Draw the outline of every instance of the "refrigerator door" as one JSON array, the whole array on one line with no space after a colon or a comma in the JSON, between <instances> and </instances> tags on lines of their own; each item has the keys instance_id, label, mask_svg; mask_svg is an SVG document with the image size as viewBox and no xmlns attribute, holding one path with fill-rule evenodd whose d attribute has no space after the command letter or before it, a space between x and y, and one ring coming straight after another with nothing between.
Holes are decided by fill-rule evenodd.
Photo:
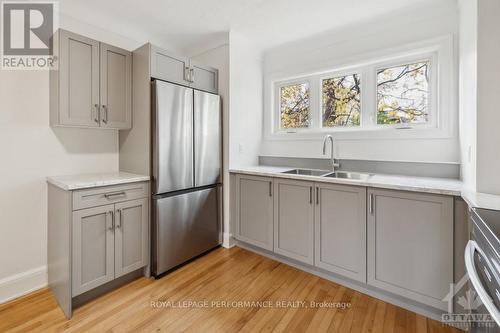
<instances>
[{"instance_id":1,"label":"refrigerator door","mask_svg":"<svg viewBox=\"0 0 500 333\"><path fill-rule=\"evenodd\" d=\"M202 186L220 183L221 167L221 148L222 144L221 135L221 121L220 96L195 90L194 93L194 143L195 149L194 154L195 160L194 164L195 176L195 186Z\"/></svg>"},{"instance_id":2,"label":"refrigerator door","mask_svg":"<svg viewBox=\"0 0 500 333\"><path fill-rule=\"evenodd\" d=\"M155 80L153 84L152 140L153 156L152 160L153 186L153 193L158 194L194 187L193 160L193 90L191 89L161 81Z\"/></svg>"},{"instance_id":3,"label":"refrigerator door","mask_svg":"<svg viewBox=\"0 0 500 333\"><path fill-rule=\"evenodd\" d=\"M194 257L217 246L221 243L221 229L219 215L219 200L218 187L213 187L186 193L153 199L153 212L154 216L152 242L153 240L153 275L157 276Z\"/></svg>"}]
</instances>

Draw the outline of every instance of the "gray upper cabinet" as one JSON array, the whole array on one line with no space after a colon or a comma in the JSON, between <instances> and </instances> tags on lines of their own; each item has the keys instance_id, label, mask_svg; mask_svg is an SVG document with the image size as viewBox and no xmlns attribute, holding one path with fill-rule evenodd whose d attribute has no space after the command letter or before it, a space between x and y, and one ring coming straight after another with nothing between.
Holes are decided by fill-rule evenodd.
<instances>
[{"instance_id":1,"label":"gray upper cabinet","mask_svg":"<svg viewBox=\"0 0 500 333\"><path fill-rule=\"evenodd\" d=\"M441 301L448 294L450 285L453 281L453 198L446 196L389 190L375 189L369 189L368 218L368 284L446 311L447 304Z\"/></svg>"},{"instance_id":2,"label":"gray upper cabinet","mask_svg":"<svg viewBox=\"0 0 500 333\"><path fill-rule=\"evenodd\" d=\"M175 55L169 52L152 45L150 46L151 58L151 77L170 82L190 87L204 91L217 94L218 92L218 70L214 68L197 63L187 58Z\"/></svg>"},{"instance_id":3,"label":"gray upper cabinet","mask_svg":"<svg viewBox=\"0 0 500 333\"><path fill-rule=\"evenodd\" d=\"M145 197L144 199L134 200L115 204L115 222L116 226L115 231L115 277L117 278L147 265L148 259L148 201Z\"/></svg>"},{"instance_id":4,"label":"gray upper cabinet","mask_svg":"<svg viewBox=\"0 0 500 333\"><path fill-rule=\"evenodd\" d=\"M243 175L236 175L236 238L244 242L273 251L273 182L272 178Z\"/></svg>"},{"instance_id":5,"label":"gray upper cabinet","mask_svg":"<svg viewBox=\"0 0 500 333\"><path fill-rule=\"evenodd\" d=\"M130 52L100 42L65 30L60 29L54 36L55 49L58 50L58 67L50 72L50 122L52 126L125 129L131 128L132 74L132 56Z\"/></svg>"},{"instance_id":6,"label":"gray upper cabinet","mask_svg":"<svg viewBox=\"0 0 500 333\"><path fill-rule=\"evenodd\" d=\"M155 78L188 86L192 83L189 79L190 75L189 59L182 57L173 55L166 51L154 46L151 46L151 76Z\"/></svg>"},{"instance_id":7,"label":"gray upper cabinet","mask_svg":"<svg viewBox=\"0 0 500 333\"><path fill-rule=\"evenodd\" d=\"M101 127L123 129L131 127L132 87L132 56L130 52L104 43L100 43L100 106L101 110L100 115L101 123Z\"/></svg>"},{"instance_id":8,"label":"gray upper cabinet","mask_svg":"<svg viewBox=\"0 0 500 333\"><path fill-rule=\"evenodd\" d=\"M274 252L308 264L314 264L314 199L313 201L314 183L281 179L274 179L274 205L275 209L274 220Z\"/></svg>"},{"instance_id":9,"label":"gray upper cabinet","mask_svg":"<svg viewBox=\"0 0 500 333\"><path fill-rule=\"evenodd\" d=\"M51 121L52 125L69 126L100 127L99 114L99 42L64 30L60 30L56 40L59 41L59 66L58 71L51 71Z\"/></svg>"},{"instance_id":10,"label":"gray upper cabinet","mask_svg":"<svg viewBox=\"0 0 500 333\"><path fill-rule=\"evenodd\" d=\"M114 205L100 206L102 207L90 208L73 212L72 231L73 235L72 272L73 272L72 295L76 296L101 285L114 279L114 230L113 223Z\"/></svg>"},{"instance_id":11,"label":"gray upper cabinet","mask_svg":"<svg viewBox=\"0 0 500 333\"><path fill-rule=\"evenodd\" d=\"M208 92L217 93L218 91L218 72L216 69L206 66L200 64L193 61L191 61L190 64L191 69L191 73L192 87L196 89L203 90Z\"/></svg>"},{"instance_id":12,"label":"gray upper cabinet","mask_svg":"<svg viewBox=\"0 0 500 333\"><path fill-rule=\"evenodd\" d=\"M315 217L315 265L323 269L366 283L366 188L362 187L316 183L315 200L316 204Z\"/></svg>"}]
</instances>

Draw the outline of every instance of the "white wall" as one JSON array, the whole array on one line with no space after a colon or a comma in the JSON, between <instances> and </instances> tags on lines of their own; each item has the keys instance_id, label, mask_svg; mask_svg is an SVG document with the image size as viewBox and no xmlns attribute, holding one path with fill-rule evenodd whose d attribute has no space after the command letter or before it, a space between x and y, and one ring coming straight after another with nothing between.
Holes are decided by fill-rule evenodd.
<instances>
[{"instance_id":1,"label":"white wall","mask_svg":"<svg viewBox=\"0 0 500 333\"><path fill-rule=\"evenodd\" d=\"M231 246L231 235L229 221L229 142L229 116L230 112L229 107L229 94L230 90L229 71L229 43L224 44L191 56L191 58L201 63L217 68L219 71L219 94L222 100L222 105L223 141L223 200L224 204L223 223L223 229L224 233L223 242L223 246L227 247Z\"/></svg>"},{"instance_id":2,"label":"white wall","mask_svg":"<svg viewBox=\"0 0 500 333\"><path fill-rule=\"evenodd\" d=\"M50 175L55 175L112 171L118 171L118 132L113 130L54 128L49 127L49 76L47 71L10 71L0 70L0 149L2 153L0 171L0 303L8 299L46 284L47 220L47 188L45 178ZM122 47L129 48L139 44L124 37L78 23L61 19L61 27Z\"/></svg>"},{"instance_id":3,"label":"white wall","mask_svg":"<svg viewBox=\"0 0 500 333\"><path fill-rule=\"evenodd\" d=\"M478 10L477 41L477 148L476 153L477 172L476 177L477 191L500 195L500 133L499 129L500 119L499 97L500 93L500 41L498 37L500 33L500 0L480 0Z\"/></svg>"},{"instance_id":4,"label":"white wall","mask_svg":"<svg viewBox=\"0 0 500 333\"><path fill-rule=\"evenodd\" d=\"M229 156L229 162L230 168L239 166L252 165L257 165L262 133L263 78L262 73L262 68L263 64L260 51L249 41L243 35L236 31L230 31L230 92L231 92L229 104L230 111Z\"/></svg>"},{"instance_id":5,"label":"white wall","mask_svg":"<svg viewBox=\"0 0 500 333\"><path fill-rule=\"evenodd\" d=\"M430 7L403 13L395 13L389 16L342 29L323 33L317 36L280 46L267 51L264 56L265 104L265 126L271 126L268 115L272 112L271 79L295 72L295 75L327 69L331 66L346 65L364 58L368 55L379 54L382 50L396 48L405 45L450 35L456 43L458 20L458 11L456 6L446 2L443 6ZM450 131L446 135L430 139L426 137L414 138L381 138L377 139L343 138L337 142L338 158L348 159L458 163L460 159L458 136L457 85L456 77L457 69L453 53L449 62L451 76L444 79L448 81L449 100L447 111L452 115L449 120ZM261 155L299 157L323 157L321 147L322 138L317 138L286 140L267 137L262 143L260 151ZM452 54L457 45L452 45Z\"/></svg>"},{"instance_id":6,"label":"white wall","mask_svg":"<svg viewBox=\"0 0 500 333\"><path fill-rule=\"evenodd\" d=\"M477 14L478 0L460 0L459 29L459 103L460 125L461 168L462 179L467 187L472 190L476 190L476 126L477 98Z\"/></svg>"}]
</instances>

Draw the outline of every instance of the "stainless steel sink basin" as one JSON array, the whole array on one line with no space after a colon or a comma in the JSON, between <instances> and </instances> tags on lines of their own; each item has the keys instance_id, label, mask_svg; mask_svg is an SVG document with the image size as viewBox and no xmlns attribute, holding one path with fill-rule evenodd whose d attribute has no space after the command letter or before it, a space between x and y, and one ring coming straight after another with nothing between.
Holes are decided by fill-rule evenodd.
<instances>
[{"instance_id":1,"label":"stainless steel sink basin","mask_svg":"<svg viewBox=\"0 0 500 333\"><path fill-rule=\"evenodd\" d=\"M370 174L353 172L336 171L338 172L332 172L322 176L325 177L335 178L342 179L346 179L361 180L366 181L370 176Z\"/></svg>"},{"instance_id":2,"label":"stainless steel sink basin","mask_svg":"<svg viewBox=\"0 0 500 333\"><path fill-rule=\"evenodd\" d=\"M316 176L324 176L332 172L327 170L307 169L293 169L291 170L290 170L282 172L282 173L289 174L301 175Z\"/></svg>"}]
</instances>

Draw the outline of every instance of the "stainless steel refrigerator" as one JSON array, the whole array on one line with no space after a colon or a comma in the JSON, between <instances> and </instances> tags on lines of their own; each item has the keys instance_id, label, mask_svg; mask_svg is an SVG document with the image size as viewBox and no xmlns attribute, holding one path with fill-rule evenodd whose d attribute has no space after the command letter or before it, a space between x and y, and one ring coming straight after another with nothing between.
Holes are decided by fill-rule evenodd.
<instances>
[{"instance_id":1,"label":"stainless steel refrigerator","mask_svg":"<svg viewBox=\"0 0 500 333\"><path fill-rule=\"evenodd\" d=\"M152 127L152 173L153 177L152 216L152 272L155 277L219 245L221 241L220 203L221 173L221 119L220 96L154 79L152 83L153 98Z\"/></svg>"}]
</instances>

